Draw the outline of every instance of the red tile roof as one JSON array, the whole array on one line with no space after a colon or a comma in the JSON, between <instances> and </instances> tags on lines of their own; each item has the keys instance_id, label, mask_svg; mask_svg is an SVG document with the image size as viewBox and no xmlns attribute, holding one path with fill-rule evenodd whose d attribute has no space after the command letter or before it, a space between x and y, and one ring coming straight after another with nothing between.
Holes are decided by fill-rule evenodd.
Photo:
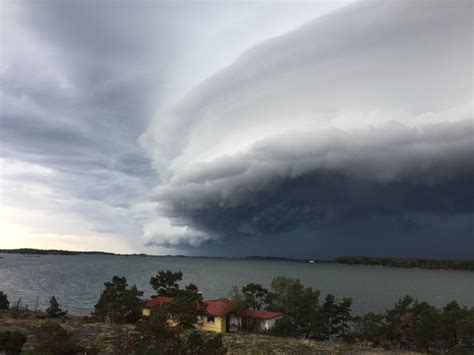
<instances>
[{"instance_id":1,"label":"red tile roof","mask_svg":"<svg viewBox=\"0 0 474 355\"><path fill-rule=\"evenodd\" d=\"M267 319L271 319L279 317L283 315L282 313L278 312L263 311L259 310L247 309L242 315L250 318Z\"/></svg>"},{"instance_id":2,"label":"red tile roof","mask_svg":"<svg viewBox=\"0 0 474 355\"><path fill-rule=\"evenodd\" d=\"M229 299L217 299L215 300L205 300L204 302L207 306L207 311L209 315L214 316L224 316L228 314L231 309L232 305L232 301Z\"/></svg>"},{"instance_id":3,"label":"red tile roof","mask_svg":"<svg viewBox=\"0 0 474 355\"><path fill-rule=\"evenodd\" d=\"M207 300L203 302L207 305L207 311L209 315L214 316L219 316L221 317L227 315L232 309L232 305L233 301L229 299L219 299L215 300ZM248 309L243 312L243 316L251 318L266 319L271 319L279 317L283 315L283 314L279 312L274 312L264 311L258 310Z\"/></svg>"},{"instance_id":4,"label":"red tile roof","mask_svg":"<svg viewBox=\"0 0 474 355\"><path fill-rule=\"evenodd\" d=\"M146 306L150 308L156 307L156 306L168 303L172 301L173 299L172 297L160 296L156 296L156 297L149 299L146 300Z\"/></svg>"},{"instance_id":5,"label":"red tile roof","mask_svg":"<svg viewBox=\"0 0 474 355\"><path fill-rule=\"evenodd\" d=\"M207 311L208 315L214 316L221 317L225 316L230 313L232 309L232 305L233 301L230 299L223 298L225 299L205 300L203 304L207 305ZM248 309L243 312L242 315L250 318L265 319L271 319L276 318L282 316L282 313L278 312L260 311L258 310ZM158 296L151 299L146 299L146 307L153 308L159 305L165 304L170 302L174 299L172 297Z\"/></svg>"}]
</instances>

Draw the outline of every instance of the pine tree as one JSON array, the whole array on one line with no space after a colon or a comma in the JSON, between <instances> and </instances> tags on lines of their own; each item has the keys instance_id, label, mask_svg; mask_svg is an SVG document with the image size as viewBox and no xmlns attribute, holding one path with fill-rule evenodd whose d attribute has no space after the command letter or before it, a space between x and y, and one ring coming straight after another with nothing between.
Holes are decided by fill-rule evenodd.
<instances>
[{"instance_id":1,"label":"pine tree","mask_svg":"<svg viewBox=\"0 0 474 355\"><path fill-rule=\"evenodd\" d=\"M444 337L447 342L452 346L457 345L458 341L458 335L459 321L462 317L461 316L461 308L456 301L452 301L446 305L443 309L442 316L442 320L444 327Z\"/></svg>"},{"instance_id":2,"label":"pine tree","mask_svg":"<svg viewBox=\"0 0 474 355\"><path fill-rule=\"evenodd\" d=\"M322 306L320 312L320 316L322 323L322 337L325 339L330 340L331 336L337 333L337 329L335 323L336 316L338 311L334 295L328 294L325 299L325 301Z\"/></svg>"},{"instance_id":3,"label":"pine tree","mask_svg":"<svg viewBox=\"0 0 474 355\"><path fill-rule=\"evenodd\" d=\"M301 283L299 279L294 279L283 277L277 277L272 280L272 290L268 296L268 310L281 312L284 314L283 319L279 320L275 329L275 334L286 335L302 335L309 338L313 333L316 327L315 320L318 320L317 314L319 309L319 291L304 287Z\"/></svg>"},{"instance_id":4,"label":"pine tree","mask_svg":"<svg viewBox=\"0 0 474 355\"><path fill-rule=\"evenodd\" d=\"M8 310L9 308L9 302L6 294L4 294L1 290L0 292L0 310Z\"/></svg>"},{"instance_id":5,"label":"pine tree","mask_svg":"<svg viewBox=\"0 0 474 355\"><path fill-rule=\"evenodd\" d=\"M140 297L144 294L137 289L135 285L129 288L125 277L114 276L111 282L105 282L104 284L105 288L100 297L98 302L95 306L95 310L93 315L104 321L105 319L115 323L134 323L140 319L144 302Z\"/></svg>"},{"instance_id":6,"label":"pine tree","mask_svg":"<svg viewBox=\"0 0 474 355\"><path fill-rule=\"evenodd\" d=\"M352 299L348 298L343 298L337 305L335 309L335 316L333 320L335 330L337 335L343 338L347 335L347 333L350 328L349 324L353 319L351 313Z\"/></svg>"},{"instance_id":7,"label":"pine tree","mask_svg":"<svg viewBox=\"0 0 474 355\"><path fill-rule=\"evenodd\" d=\"M412 308L413 318L414 338L416 347L418 350L430 352L430 348L437 340L441 334L440 330L443 326L440 322L440 313L435 307L430 305L426 302L416 302Z\"/></svg>"},{"instance_id":8,"label":"pine tree","mask_svg":"<svg viewBox=\"0 0 474 355\"><path fill-rule=\"evenodd\" d=\"M50 305L49 306L46 310L47 315L51 318L57 318L63 316L67 314L67 311L64 311L60 308L55 296L52 296L49 302Z\"/></svg>"},{"instance_id":9,"label":"pine tree","mask_svg":"<svg viewBox=\"0 0 474 355\"><path fill-rule=\"evenodd\" d=\"M169 270L160 270L158 274L150 279L150 283L152 288L156 290L158 295L162 296L175 297L179 290L179 283L182 279L183 274L179 271L177 272L173 272Z\"/></svg>"},{"instance_id":10,"label":"pine tree","mask_svg":"<svg viewBox=\"0 0 474 355\"><path fill-rule=\"evenodd\" d=\"M248 306L253 309L260 310L263 306L266 300L268 294L268 290L267 290L260 284L250 283L242 287L242 292L247 300Z\"/></svg>"}]
</instances>

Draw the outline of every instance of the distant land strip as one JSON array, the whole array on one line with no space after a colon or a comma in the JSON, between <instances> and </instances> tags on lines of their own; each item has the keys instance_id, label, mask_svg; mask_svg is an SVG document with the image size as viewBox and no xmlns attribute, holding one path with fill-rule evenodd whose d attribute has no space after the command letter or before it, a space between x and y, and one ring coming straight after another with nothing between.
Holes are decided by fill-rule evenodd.
<instances>
[{"instance_id":1,"label":"distant land strip","mask_svg":"<svg viewBox=\"0 0 474 355\"><path fill-rule=\"evenodd\" d=\"M326 263L354 265L364 265L390 267L405 268L439 269L456 270L474 271L474 260L458 260L436 259L406 258L388 258L361 256L349 256L337 257L331 260L309 259L299 259L283 257L265 256L225 257L199 256L169 255L151 255L142 253L138 254L119 254L110 252L98 251L77 251L50 249L18 248L20 249L0 249L0 254L22 254L28 256L51 255L66 255L71 256L86 255L123 256L158 257L177 257L198 258L221 259L274 261L287 262L312 263Z\"/></svg>"}]
</instances>

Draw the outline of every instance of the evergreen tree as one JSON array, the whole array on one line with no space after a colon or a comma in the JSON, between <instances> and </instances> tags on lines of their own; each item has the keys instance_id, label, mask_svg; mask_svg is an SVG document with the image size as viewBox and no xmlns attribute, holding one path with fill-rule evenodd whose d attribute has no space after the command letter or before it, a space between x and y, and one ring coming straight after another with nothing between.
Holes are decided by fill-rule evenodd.
<instances>
[{"instance_id":1,"label":"evergreen tree","mask_svg":"<svg viewBox=\"0 0 474 355\"><path fill-rule=\"evenodd\" d=\"M168 303L160 305L153 309L149 317L145 317L137 326L137 335L134 340L134 347L138 353L162 353L166 354L171 353L177 353L182 344L184 333L195 328L201 318L207 315L206 305L203 303L202 296L194 284L189 284L184 289L180 289L178 285L174 286L172 293L174 296L172 301Z\"/></svg>"},{"instance_id":2,"label":"evergreen tree","mask_svg":"<svg viewBox=\"0 0 474 355\"><path fill-rule=\"evenodd\" d=\"M47 315L52 318L57 318L63 316L67 314L67 311L64 311L60 308L55 296L52 296L49 302L50 305L49 306L46 310Z\"/></svg>"},{"instance_id":3,"label":"evergreen tree","mask_svg":"<svg viewBox=\"0 0 474 355\"><path fill-rule=\"evenodd\" d=\"M335 311L335 316L333 320L335 334L343 338L347 335L347 333L350 328L350 324L353 320L351 313L352 299L348 298L343 298L337 305Z\"/></svg>"},{"instance_id":4,"label":"evergreen tree","mask_svg":"<svg viewBox=\"0 0 474 355\"><path fill-rule=\"evenodd\" d=\"M474 353L474 308L469 309L465 307L461 308L457 302L452 301L443 308L439 309L425 302L414 301L412 297L406 296L396 303L393 308L386 311L385 315L369 313L355 319L356 330L358 338L374 342L374 344L386 347L404 348L408 350L417 350L429 353L444 353L455 354Z\"/></svg>"},{"instance_id":5,"label":"evergreen tree","mask_svg":"<svg viewBox=\"0 0 474 355\"><path fill-rule=\"evenodd\" d=\"M393 309L388 310L386 314L387 332L388 340L392 342L397 342L401 346L406 348L409 345L406 343L411 341L413 332L412 312L413 298L408 295L398 300Z\"/></svg>"},{"instance_id":6,"label":"evergreen tree","mask_svg":"<svg viewBox=\"0 0 474 355\"><path fill-rule=\"evenodd\" d=\"M143 293L137 289L135 285L129 288L125 277L114 276L111 282L105 282L104 284L105 288L101 295L97 304L95 305L93 315L97 317L103 321L108 320L115 323L134 323L140 319L144 303L141 297Z\"/></svg>"},{"instance_id":7,"label":"evergreen tree","mask_svg":"<svg viewBox=\"0 0 474 355\"><path fill-rule=\"evenodd\" d=\"M6 294L4 294L1 290L0 292L0 310L8 310L9 308L9 301Z\"/></svg>"},{"instance_id":8,"label":"evergreen tree","mask_svg":"<svg viewBox=\"0 0 474 355\"><path fill-rule=\"evenodd\" d=\"M179 283L182 279L183 274L179 271L177 272L173 272L169 270L160 270L158 274L150 279L150 283L152 287L156 291L158 295L162 296L175 297L179 290Z\"/></svg>"},{"instance_id":9,"label":"evergreen tree","mask_svg":"<svg viewBox=\"0 0 474 355\"><path fill-rule=\"evenodd\" d=\"M458 335L459 321L462 317L461 316L462 313L461 308L456 301L452 301L446 305L443 309L442 315L441 316L441 320L443 324L443 336L445 340L449 344L454 347L458 344Z\"/></svg>"},{"instance_id":10,"label":"evergreen tree","mask_svg":"<svg viewBox=\"0 0 474 355\"><path fill-rule=\"evenodd\" d=\"M442 327L440 316L440 312L434 307L425 302L415 302L412 308L413 320L413 330L416 349L423 351L430 352L430 347L435 345L441 335L439 331Z\"/></svg>"},{"instance_id":11,"label":"evergreen tree","mask_svg":"<svg viewBox=\"0 0 474 355\"><path fill-rule=\"evenodd\" d=\"M193 284L190 284L183 289L177 291L173 301L167 304L166 306L169 316L174 322L174 328L178 331L182 331L190 329L193 329L200 319L202 317L207 316L207 308L203 301L202 296L199 292L197 287Z\"/></svg>"},{"instance_id":12,"label":"evergreen tree","mask_svg":"<svg viewBox=\"0 0 474 355\"><path fill-rule=\"evenodd\" d=\"M281 330L282 334L289 334L296 333L306 337L311 337L316 327L315 322L318 322L319 298L319 291L304 287L301 283L299 279L294 279L283 277L277 277L273 279L271 286L271 291L268 296L268 310L282 312L285 318L280 321L275 331ZM289 328L283 330L283 325Z\"/></svg>"},{"instance_id":13,"label":"evergreen tree","mask_svg":"<svg viewBox=\"0 0 474 355\"><path fill-rule=\"evenodd\" d=\"M265 303L268 295L268 291L260 284L250 283L242 287L242 291L247 301L248 306L253 309L260 310Z\"/></svg>"},{"instance_id":14,"label":"evergreen tree","mask_svg":"<svg viewBox=\"0 0 474 355\"><path fill-rule=\"evenodd\" d=\"M459 341L465 344L469 344L474 353L474 307L468 308L464 306L461 310L460 318L457 324L458 328L457 334Z\"/></svg>"},{"instance_id":15,"label":"evergreen tree","mask_svg":"<svg viewBox=\"0 0 474 355\"><path fill-rule=\"evenodd\" d=\"M387 326L385 322L385 316L382 314L378 314L370 312L363 315L354 318L356 332L356 336L361 339L371 342L376 346L386 343L387 335Z\"/></svg>"},{"instance_id":16,"label":"evergreen tree","mask_svg":"<svg viewBox=\"0 0 474 355\"><path fill-rule=\"evenodd\" d=\"M321 332L320 334L322 338L327 340L331 339L331 336L337 334L338 330L336 324L336 318L338 310L334 295L328 294L325 299L324 303L323 303L321 308L319 314L321 321Z\"/></svg>"}]
</instances>

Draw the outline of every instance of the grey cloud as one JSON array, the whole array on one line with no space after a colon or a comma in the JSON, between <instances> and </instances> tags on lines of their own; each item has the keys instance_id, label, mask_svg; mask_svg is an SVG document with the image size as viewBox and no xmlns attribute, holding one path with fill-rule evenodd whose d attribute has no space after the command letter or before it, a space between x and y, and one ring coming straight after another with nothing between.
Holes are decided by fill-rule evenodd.
<instances>
[{"instance_id":1,"label":"grey cloud","mask_svg":"<svg viewBox=\"0 0 474 355\"><path fill-rule=\"evenodd\" d=\"M136 141L154 113L164 78L160 48L151 45L157 40L157 36L149 36L151 24L155 22L152 14L135 7L132 30L126 25L126 13L122 6L112 6L107 2L92 3L47 1L20 3L9 2L2 5L2 20L10 35L6 38L2 30L1 112L0 131L2 160L7 162L5 171L2 171L2 203L5 207L28 211L37 211L51 217L62 216L64 222L48 226L48 233L109 233L127 238L133 245L143 232L131 209L133 205L144 198L158 179ZM40 175L37 171L9 173L8 169L19 162L26 165L23 170L35 165L47 171L49 175ZM43 231L46 220L33 221L40 226L28 225L25 212L25 228ZM108 18L108 10L122 13Z\"/></svg>"},{"instance_id":2,"label":"grey cloud","mask_svg":"<svg viewBox=\"0 0 474 355\"><path fill-rule=\"evenodd\" d=\"M179 246L194 254L187 244L211 252L254 242L255 249L263 252L270 236L281 248L286 239L324 245L327 255L352 225L355 240L368 241L363 231L374 226L402 230L426 242L425 233L435 233L441 246L445 234L455 230L464 235L472 212L472 127L472 2L459 0L451 2L399 1L358 3L318 19L294 31L259 44L237 58L233 64L205 80L168 111L168 104L190 84L223 65L246 44L268 36L270 23L285 22L287 28L310 16L313 4L296 11L291 5L141 2L4 2L2 39L0 157L12 164L19 161L27 164L21 172L1 175L6 204L26 209L34 205L50 214L67 211L81 218L89 230L137 237L143 232L147 245ZM449 222L444 229L434 221L440 214ZM155 205L142 202L154 188ZM28 188L47 191L36 200ZM142 152L143 146L154 162L155 172ZM153 115L156 121L137 143ZM391 245L385 236L378 246Z\"/></svg>"},{"instance_id":3,"label":"grey cloud","mask_svg":"<svg viewBox=\"0 0 474 355\"><path fill-rule=\"evenodd\" d=\"M52 233L61 229L64 222L69 233L76 228L87 234L97 231L113 231L119 237L124 234L135 246L139 245L144 220L149 220L154 208L146 203L148 193L166 171L154 171L137 140L152 118L189 85L225 64L241 48L262 38L311 16L309 12L332 7L308 4L292 6L287 5L162 2L58 1L54 0L17 2L7 0L2 3L1 59L0 74L1 85L0 158L9 171L2 171L2 203L7 208L17 208L27 216L33 205L38 215L47 212L43 219L32 221L43 225L52 216L73 213L47 226ZM144 232L160 230L163 235L167 232L155 226L147 225ZM35 229L25 220L20 223L21 227ZM230 33L235 39L230 43L223 33ZM278 21L268 17L270 13L278 14ZM198 234L184 233L191 238Z\"/></svg>"},{"instance_id":4,"label":"grey cloud","mask_svg":"<svg viewBox=\"0 0 474 355\"><path fill-rule=\"evenodd\" d=\"M261 246L284 234L292 240L310 235L331 235L342 226L355 225L353 232L367 248L371 238L362 235L362 230L378 223L424 240L422 224L415 215L422 214L435 221L438 216L460 217L468 224L474 208L473 184L474 166L470 157L474 154L472 104L472 3L465 1L448 2L399 1L359 3L319 19L283 36L262 43L240 56L235 63L197 86L170 112L168 118L157 121L148 134L155 143L151 148L156 166L168 171L169 178L155 188L158 215L167 217L177 226L186 226L207 236L213 241L207 248L218 248L219 242L249 237ZM449 243L450 234L436 233L438 239ZM321 238L306 239L309 246L317 246ZM157 234L151 241L159 245L161 239ZM423 243L415 243L419 252Z\"/></svg>"},{"instance_id":5,"label":"grey cloud","mask_svg":"<svg viewBox=\"0 0 474 355\"><path fill-rule=\"evenodd\" d=\"M375 109L405 111L412 113L436 112L470 100L472 96L471 68L472 18L470 14L472 4L467 1L447 2L364 2L318 19L298 30L256 46L244 54L231 66L205 81L189 93L170 114L169 119L157 121L155 130L150 131L154 138L154 158L159 166L165 166L187 152L195 155L197 150L208 150L214 143L215 132L241 131L243 127L276 125L298 121L309 116L309 121L328 120L334 112L344 109L365 112Z\"/></svg>"},{"instance_id":6,"label":"grey cloud","mask_svg":"<svg viewBox=\"0 0 474 355\"><path fill-rule=\"evenodd\" d=\"M376 215L414 213L459 213L474 212L471 180L474 176L474 165L469 158L474 154L472 121L462 121L455 124L430 125L425 131L390 125L363 133L325 132L321 134L292 134L256 144L255 148L238 157L225 157L207 164L198 164L172 178L168 184L158 187L155 195L162 212L185 222L197 229L221 236L244 234L269 234L292 229L307 223L315 227L347 222L352 218Z\"/></svg>"},{"instance_id":7,"label":"grey cloud","mask_svg":"<svg viewBox=\"0 0 474 355\"><path fill-rule=\"evenodd\" d=\"M212 255L247 255L251 252L256 255L283 255L291 257L322 258L330 258L343 255L369 255L391 257L395 255L403 257L450 258L468 259L472 257L472 249L474 245L472 238L472 221L474 214L437 215L427 214L410 214L403 217L395 216L375 216L353 220L349 222L334 225L330 228L307 229L299 228L290 232L274 233L271 238L254 236L245 238L226 239L222 241L207 245L206 250ZM400 218L408 219L414 223L421 225L421 228L412 228L408 230L401 226ZM199 254L199 250L190 250Z\"/></svg>"}]
</instances>

